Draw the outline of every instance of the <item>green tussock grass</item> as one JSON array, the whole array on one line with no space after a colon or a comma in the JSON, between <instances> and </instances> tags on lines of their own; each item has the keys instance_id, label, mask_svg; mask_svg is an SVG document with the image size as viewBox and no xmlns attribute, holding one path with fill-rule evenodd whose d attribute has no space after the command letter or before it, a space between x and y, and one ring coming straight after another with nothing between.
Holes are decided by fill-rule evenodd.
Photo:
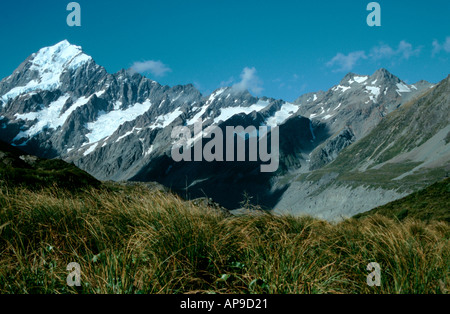
<instances>
[{"instance_id":1,"label":"green tussock grass","mask_svg":"<svg viewBox=\"0 0 450 314\"><path fill-rule=\"evenodd\" d=\"M73 165L57 159L52 160L39 158L31 156L20 150L10 145L0 141L0 184L7 184L10 186L21 186L32 190L36 189L39 190L43 187L48 187L57 186L64 189L76 192L87 187L99 187L101 183L89 174Z\"/></svg>"},{"instance_id":2,"label":"green tussock grass","mask_svg":"<svg viewBox=\"0 0 450 314\"><path fill-rule=\"evenodd\" d=\"M378 215L361 219L349 219L337 225L307 217L277 216L261 212L239 216L231 216L207 207L196 206L170 194L138 187L91 189L75 194L56 188L49 188L39 191L17 187L9 188L2 186L0 190L0 293L112 293L123 294L150 293L154 294L205 293L260 293L283 294L322 293L448 293L449 282L450 250L449 244L450 226L445 222L406 219L402 222ZM71 261L81 265L81 287L73 288L66 286L67 266ZM372 261L381 265L382 277L380 287L370 287L366 284L367 266Z\"/></svg>"},{"instance_id":3,"label":"green tussock grass","mask_svg":"<svg viewBox=\"0 0 450 314\"><path fill-rule=\"evenodd\" d=\"M424 221L438 220L450 223L450 178L436 183L423 190L418 191L404 198L376 208L368 212L357 215L355 218L361 218L376 214L400 220L404 220L407 218L412 218Z\"/></svg>"}]
</instances>

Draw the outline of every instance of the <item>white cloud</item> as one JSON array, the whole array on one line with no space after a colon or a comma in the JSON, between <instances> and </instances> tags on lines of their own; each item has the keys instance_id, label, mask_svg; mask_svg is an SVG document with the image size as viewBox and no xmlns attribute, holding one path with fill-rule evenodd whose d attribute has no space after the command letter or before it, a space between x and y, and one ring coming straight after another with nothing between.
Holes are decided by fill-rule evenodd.
<instances>
[{"instance_id":1,"label":"white cloud","mask_svg":"<svg viewBox=\"0 0 450 314\"><path fill-rule=\"evenodd\" d=\"M338 68L334 71L340 72L351 71L356 64L360 59L367 59L367 57L364 51L355 51L357 52L352 52L347 55L341 54L343 53L338 53L334 58L327 63L327 66L330 67L337 66Z\"/></svg>"},{"instance_id":2,"label":"white cloud","mask_svg":"<svg viewBox=\"0 0 450 314\"><path fill-rule=\"evenodd\" d=\"M149 72L155 76L160 77L161 77L172 71L170 68L160 61L148 60L149 61L139 62L135 62L131 67L131 69L135 71L140 73Z\"/></svg>"},{"instance_id":3,"label":"white cloud","mask_svg":"<svg viewBox=\"0 0 450 314\"><path fill-rule=\"evenodd\" d=\"M418 47L414 49L413 48L412 44L409 43L405 41L401 41L396 52L396 55L400 56L402 58L407 60L412 56L417 56L420 54L422 47Z\"/></svg>"},{"instance_id":4,"label":"white cloud","mask_svg":"<svg viewBox=\"0 0 450 314\"><path fill-rule=\"evenodd\" d=\"M377 60L386 58L390 58L394 56L395 55L395 51L388 45L381 44L383 45L377 46L372 48L370 56L375 60Z\"/></svg>"},{"instance_id":5,"label":"white cloud","mask_svg":"<svg viewBox=\"0 0 450 314\"><path fill-rule=\"evenodd\" d=\"M408 60L412 56L417 56L420 54L422 47L415 48L409 43L405 41L401 41L398 46L396 50L389 46L390 45L383 44L373 47L369 56L371 58L374 60L387 59L391 59L395 57Z\"/></svg>"},{"instance_id":6,"label":"white cloud","mask_svg":"<svg viewBox=\"0 0 450 314\"><path fill-rule=\"evenodd\" d=\"M433 49L432 54L433 57L440 52L442 47L441 46L437 40L434 40L432 44L433 45Z\"/></svg>"},{"instance_id":7,"label":"white cloud","mask_svg":"<svg viewBox=\"0 0 450 314\"><path fill-rule=\"evenodd\" d=\"M234 89L241 91L246 90L248 90L258 95L259 94L263 91L262 85L262 81L260 79L256 74L257 72L255 68L251 68L245 67L240 77L241 77L241 81L237 83L232 86Z\"/></svg>"},{"instance_id":8,"label":"white cloud","mask_svg":"<svg viewBox=\"0 0 450 314\"><path fill-rule=\"evenodd\" d=\"M445 42L442 44L440 44L438 40L434 40L432 44L433 46L433 50L432 55L433 57L437 54L441 52L443 50L448 53L450 53L450 36L448 37L447 37Z\"/></svg>"},{"instance_id":9,"label":"white cloud","mask_svg":"<svg viewBox=\"0 0 450 314\"><path fill-rule=\"evenodd\" d=\"M367 59L374 61L385 59L392 60L407 60L413 56L417 56L421 53L422 47L418 47L414 48L412 44L402 40L398 45L399 46L395 49L390 46L385 44L381 44L372 48L368 54L364 51L358 51L352 52L346 55L339 53L325 65L329 67L336 67L335 72L346 72L351 71L360 60Z\"/></svg>"}]
</instances>

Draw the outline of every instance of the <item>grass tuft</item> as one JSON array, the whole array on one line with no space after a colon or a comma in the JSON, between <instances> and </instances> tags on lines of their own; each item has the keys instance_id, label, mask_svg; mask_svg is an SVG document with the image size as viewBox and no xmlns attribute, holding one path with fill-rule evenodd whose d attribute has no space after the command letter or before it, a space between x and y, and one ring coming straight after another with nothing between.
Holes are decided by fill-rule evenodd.
<instances>
[{"instance_id":1,"label":"grass tuft","mask_svg":"<svg viewBox=\"0 0 450 314\"><path fill-rule=\"evenodd\" d=\"M271 293L276 294L327 293L448 293L450 258L449 242L450 228L447 222L430 221L426 222L406 217L403 221L378 215L333 224L308 217L277 216L262 212L240 216L229 216L206 206L196 206L173 195L140 187L119 187L104 189L88 189L76 194L53 187L38 191L19 187L9 188L2 186L0 190L0 293L92 293L97 294L178 293ZM81 288L69 288L65 282L68 275L66 268L71 261L80 264L82 273ZM382 268L382 286L370 288L366 283L368 272L366 268L369 262L378 262Z\"/></svg>"}]
</instances>

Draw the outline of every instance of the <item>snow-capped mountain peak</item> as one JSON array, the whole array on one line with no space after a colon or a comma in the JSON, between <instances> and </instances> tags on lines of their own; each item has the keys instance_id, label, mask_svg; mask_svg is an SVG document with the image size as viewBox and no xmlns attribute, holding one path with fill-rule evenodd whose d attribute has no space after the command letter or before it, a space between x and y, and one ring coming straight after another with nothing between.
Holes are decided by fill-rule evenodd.
<instances>
[{"instance_id":1,"label":"snow-capped mountain peak","mask_svg":"<svg viewBox=\"0 0 450 314\"><path fill-rule=\"evenodd\" d=\"M176 163L171 156L176 139L172 136L175 127L189 128L189 143L194 144L194 158L197 148L212 148L211 143L219 143L214 149L220 159L220 135L206 134L211 127L217 127L225 131L230 126L246 128L236 134L236 141L241 138L246 141L245 156L250 157L250 147L259 133L251 127L270 126L272 142L272 130L279 126L279 171L276 176L318 169L335 160L342 150L361 139L377 126L386 115L400 107L409 99L429 89L432 85L424 81L409 85L382 68L371 75L349 73L335 86L328 90L305 94L293 103L265 97L255 97L246 90L232 87L219 88L209 95L203 95L192 85L164 86L133 71L125 70L110 74L77 46L72 45L66 40L52 46L41 49L28 58L8 77L0 82L0 139L39 157L65 159L102 180L157 181L180 191L203 195L217 195L220 202L233 208L240 205L243 188L251 186L261 196L269 195L268 202L272 205L271 194L280 189L273 177L259 175L260 164L264 161L231 163L187 162ZM230 151L225 139L222 158L238 152ZM202 122L203 132L198 132L198 121Z\"/></svg>"},{"instance_id":2,"label":"snow-capped mountain peak","mask_svg":"<svg viewBox=\"0 0 450 314\"><path fill-rule=\"evenodd\" d=\"M396 109L403 103L418 94L431 85L426 82L416 85L409 85L398 78L385 69L380 69L371 75L361 75L353 73L349 73L340 81L339 85L332 87L329 91L304 95L297 99L295 103L301 105L300 114L313 119L328 123L332 132L337 132L348 125L352 125L354 132L358 138L366 134L379 122L381 118ZM365 121L361 124L359 121Z\"/></svg>"},{"instance_id":3,"label":"snow-capped mountain peak","mask_svg":"<svg viewBox=\"0 0 450 314\"><path fill-rule=\"evenodd\" d=\"M60 70L63 69L69 69L73 70L93 59L84 53L83 52L81 47L70 44L67 40L64 40L53 46L40 49L37 53L32 55L33 59L31 60L32 66L29 70L34 70L44 72L55 72L56 69Z\"/></svg>"},{"instance_id":4,"label":"snow-capped mountain peak","mask_svg":"<svg viewBox=\"0 0 450 314\"><path fill-rule=\"evenodd\" d=\"M195 133L195 123L200 120L204 129L214 126L225 128L229 126L280 126L282 169L287 170L305 163L303 152L310 152L318 145L330 137L327 147L333 147L334 153L366 135L386 114L396 109L408 97L426 88L426 82L418 83L417 90L383 69L370 76L350 73L339 84L326 92L320 91L302 96L294 103L263 97L255 97L247 91L230 87L219 88L209 95L203 96L192 84L181 86L163 86L131 70L123 70L111 75L78 47L65 40L55 45L41 49L26 60L7 78L0 82L0 139L43 157L52 158L57 157L72 161L98 178L118 180L139 179L145 180L181 170L169 158L173 142L171 135L174 126L185 126ZM319 160L331 161L332 157Z\"/></svg>"},{"instance_id":5,"label":"snow-capped mountain peak","mask_svg":"<svg viewBox=\"0 0 450 314\"><path fill-rule=\"evenodd\" d=\"M89 62L93 62L93 59L82 51L81 47L70 44L66 39L54 45L40 49L37 53L33 53L13 74L3 81L10 84L4 84L5 91L0 90L1 101L6 102L22 94L40 90L46 90L51 91L61 87L61 76L66 72L75 71L82 66Z\"/></svg>"}]
</instances>

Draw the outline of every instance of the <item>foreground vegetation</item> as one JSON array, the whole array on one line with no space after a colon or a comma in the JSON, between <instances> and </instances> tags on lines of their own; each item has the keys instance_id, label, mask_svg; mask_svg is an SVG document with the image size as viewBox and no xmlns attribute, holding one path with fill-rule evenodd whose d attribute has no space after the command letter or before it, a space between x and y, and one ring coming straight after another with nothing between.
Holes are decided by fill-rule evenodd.
<instances>
[{"instance_id":1,"label":"foreground vegetation","mask_svg":"<svg viewBox=\"0 0 450 314\"><path fill-rule=\"evenodd\" d=\"M0 141L0 184L7 184L10 186L21 186L33 190L39 190L43 187L50 187L56 185L61 188L75 192L87 187L100 187L101 183L89 174L73 165L57 159L43 159L29 155L22 151L4 142Z\"/></svg>"},{"instance_id":2,"label":"foreground vegetation","mask_svg":"<svg viewBox=\"0 0 450 314\"><path fill-rule=\"evenodd\" d=\"M376 208L368 212L357 215L355 218L367 217L376 214L378 214L403 221L407 218L413 218L425 221L439 220L450 223L450 177L440 182L437 182L423 190L418 191L404 198Z\"/></svg>"},{"instance_id":3,"label":"foreground vegetation","mask_svg":"<svg viewBox=\"0 0 450 314\"><path fill-rule=\"evenodd\" d=\"M233 216L214 209L184 201L173 195L137 186L131 187L110 186L99 189L88 189L76 194L50 187L40 191L2 185L0 189L0 293L285 293L448 293L450 262L450 225L444 221L421 221L406 217L403 221L379 215L347 220L336 225L310 218L280 217L256 211L249 215ZM82 274L80 288L67 287L66 280L68 273L66 267L71 262L80 263ZM380 287L369 287L365 281L369 272L366 268L370 262L380 263L382 276Z\"/></svg>"}]
</instances>

